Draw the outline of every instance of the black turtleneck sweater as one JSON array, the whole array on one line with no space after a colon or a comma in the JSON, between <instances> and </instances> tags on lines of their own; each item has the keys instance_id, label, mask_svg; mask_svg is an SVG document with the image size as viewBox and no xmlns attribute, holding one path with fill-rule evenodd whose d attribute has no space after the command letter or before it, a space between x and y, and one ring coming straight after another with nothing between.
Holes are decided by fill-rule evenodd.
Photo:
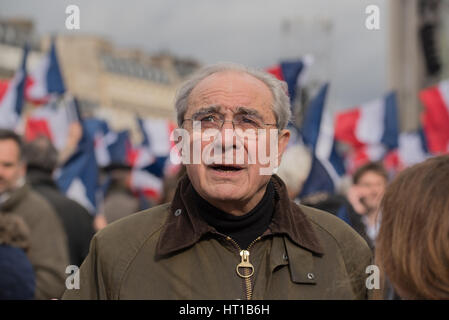
<instances>
[{"instance_id":1,"label":"black turtleneck sweater","mask_svg":"<svg viewBox=\"0 0 449 320\"><path fill-rule=\"evenodd\" d=\"M235 240L241 249L246 249L250 244L254 240L265 232L272 219L275 205L275 191L271 181L270 181L267 186L266 192L258 204L249 212L241 216L235 216L219 209L209 203L205 200L195 191L194 193L199 210L200 215L210 226L214 227L217 231L230 237Z\"/></svg>"}]
</instances>

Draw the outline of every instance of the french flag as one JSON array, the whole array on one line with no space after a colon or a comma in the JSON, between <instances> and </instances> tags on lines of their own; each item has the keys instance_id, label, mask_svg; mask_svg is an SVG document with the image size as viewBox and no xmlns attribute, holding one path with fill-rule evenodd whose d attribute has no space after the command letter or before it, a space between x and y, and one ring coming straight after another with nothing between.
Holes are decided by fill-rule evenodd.
<instances>
[{"instance_id":1,"label":"french flag","mask_svg":"<svg viewBox=\"0 0 449 320\"><path fill-rule=\"evenodd\" d=\"M137 117L137 121L142 135L142 145L150 151L150 153L156 157L167 156L170 154L170 150L174 145L174 143L170 141L170 136L172 132L176 126L173 122L165 119L160 119L150 118L142 119L141 117Z\"/></svg>"},{"instance_id":2,"label":"french flag","mask_svg":"<svg viewBox=\"0 0 449 320\"><path fill-rule=\"evenodd\" d=\"M128 166L130 167L130 157L132 150L132 145L130 137L128 130L123 130L113 134L114 138L109 141L107 145L107 150L109 154L110 164L114 164Z\"/></svg>"},{"instance_id":3,"label":"french flag","mask_svg":"<svg viewBox=\"0 0 449 320\"><path fill-rule=\"evenodd\" d=\"M317 193L324 192L333 193L340 182L340 178L344 173L344 168L343 161L337 151L334 136L333 125L331 115L325 111L325 102L329 86L329 84L325 84L321 88L316 96L310 103L306 111L302 128L301 130L304 143L311 150L312 156L312 166L309 175L304 184L300 197L303 197Z\"/></svg>"},{"instance_id":4,"label":"french flag","mask_svg":"<svg viewBox=\"0 0 449 320\"><path fill-rule=\"evenodd\" d=\"M156 172L159 177L166 173L175 172L178 166L173 164L169 161L170 150L175 147L174 141L171 141L170 137L176 127L175 123L169 120L149 118L144 119L137 117L138 126L142 136L142 141L140 146L135 151L133 159L133 166L137 168L154 168L153 163L161 163L163 158L167 166L163 167L164 172L160 174ZM160 168L158 164L156 168Z\"/></svg>"},{"instance_id":5,"label":"french flag","mask_svg":"<svg viewBox=\"0 0 449 320\"><path fill-rule=\"evenodd\" d=\"M72 97L68 98L57 102L53 101L42 107L34 109L27 118L25 125L25 132L24 136L26 141L31 141L40 136L45 136L51 141L57 150L62 150L65 148L72 124L77 123L80 121L79 115Z\"/></svg>"},{"instance_id":6,"label":"french flag","mask_svg":"<svg viewBox=\"0 0 449 320\"><path fill-rule=\"evenodd\" d=\"M303 74L309 63L305 60L302 59L300 60L284 61L277 65L270 67L266 69L267 72L273 75L278 79L286 82L288 87L288 92L290 99L290 101L294 101L297 93L297 88L301 78L302 73Z\"/></svg>"},{"instance_id":7,"label":"french flag","mask_svg":"<svg viewBox=\"0 0 449 320\"><path fill-rule=\"evenodd\" d=\"M0 82L0 128L15 130L17 127L21 118L22 111L24 103L24 96L26 77L26 64L29 48L25 46L22 60L20 68L16 72L13 78L9 81L4 81Z\"/></svg>"},{"instance_id":8,"label":"french flag","mask_svg":"<svg viewBox=\"0 0 449 320\"><path fill-rule=\"evenodd\" d=\"M398 151L400 158L400 160L404 167L408 167L424 161L432 156L429 152L424 131L421 128L416 131L410 132L404 132L400 134L399 139L399 147Z\"/></svg>"},{"instance_id":9,"label":"french flag","mask_svg":"<svg viewBox=\"0 0 449 320\"><path fill-rule=\"evenodd\" d=\"M170 141L170 135L175 128L175 124L169 120L148 118L144 119L137 117L137 121L142 135L142 141L141 145L134 149L131 159L131 163L133 167L131 178L131 186L134 191L139 194L143 194L153 200L157 201L161 195L163 184L163 177L171 167L169 157L171 148L174 146L174 142Z\"/></svg>"},{"instance_id":10,"label":"french flag","mask_svg":"<svg viewBox=\"0 0 449 320\"><path fill-rule=\"evenodd\" d=\"M130 185L133 192L140 195L143 195L147 198L153 201L158 202L162 194L163 185L163 181L162 177L158 177L149 171L145 169L133 169L131 175Z\"/></svg>"},{"instance_id":11,"label":"french flag","mask_svg":"<svg viewBox=\"0 0 449 320\"><path fill-rule=\"evenodd\" d=\"M388 152L383 161L384 166L390 173L395 174L406 168L426 160L431 156L428 149L425 135L423 129L421 128L415 131L399 133L399 145L398 149Z\"/></svg>"},{"instance_id":12,"label":"french flag","mask_svg":"<svg viewBox=\"0 0 449 320\"><path fill-rule=\"evenodd\" d=\"M418 94L423 104L425 109L422 115L422 121L423 129L425 133L429 150L432 154L444 154L449 152L449 80L446 80L435 86L430 87L423 90Z\"/></svg>"},{"instance_id":13,"label":"french flag","mask_svg":"<svg viewBox=\"0 0 449 320\"><path fill-rule=\"evenodd\" d=\"M104 168L110 165L123 165L128 164L126 160L129 152L126 148L128 147L126 141L128 137L128 131L120 132L116 132L110 128L106 120L98 118L92 117L84 120L86 129L89 136L94 142L94 150L98 166ZM120 154L121 150L124 153Z\"/></svg>"},{"instance_id":14,"label":"french flag","mask_svg":"<svg viewBox=\"0 0 449 320\"><path fill-rule=\"evenodd\" d=\"M46 104L52 95L62 95L66 90L58 60L54 39L52 39L50 50L44 57L40 63L27 77L26 90L25 94L27 100L35 104Z\"/></svg>"},{"instance_id":15,"label":"french flag","mask_svg":"<svg viewBox=\"0 0 449 320\"><path fill-rule=\"evenodd\" d=\"M97 211L97 200L99 193L98 177L99 177L97 162L95 157L94 142L88 133L85 122L82 118L79 123L82 125L83 131L82 137L78 144L77 149L74 153L64 164L59 170L56 176L57 183L62 191L70 198L78 202L82 205L93 215L95 215Z\"/></svg>"},{"instance_id":16,"label":"french flag","mask_svg":"<svg viewBox=\"0 0 449 320\"><path fill-rule=\"evenodd\" d=\"M386 156L397 149L392 149L392 151L388 151L386 147L383 144L380 143L376 144L371 144L363 145L359 147L350 149L350 150L345 152L345 167L347 172L351 174L355 172L359 167L369 162L374 162L383 161Z\"/></svg>"},{"instance_id":17,"label":"french flag","mask_svg":"<svg viewBox=\"0 0 449 320\"><path fill-rule=\"evenodd\" d=\"M335 139L340 142L346 143L352 147L354 151L352 158L359 165L368 161L378 161L382 160L386 152L398 148L399 131L398 124L398 115L396 97L396 93L390 93L383 98L372 101L350 110L346 110L337 114L335 120Z\"/></svg>"}]
</instances>

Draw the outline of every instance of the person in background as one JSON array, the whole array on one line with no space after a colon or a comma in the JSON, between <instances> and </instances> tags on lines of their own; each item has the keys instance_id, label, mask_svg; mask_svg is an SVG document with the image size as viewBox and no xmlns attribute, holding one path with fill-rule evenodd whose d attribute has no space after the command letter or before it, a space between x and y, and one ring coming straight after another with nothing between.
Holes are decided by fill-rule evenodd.
<instances>
[{"instance_id":1,"label":"person in background","mask_svg":"<svg viewBox=\"0 0 449 320\"><path fill-rule=\"evenodd\" d=\"M49 203L41 196L31 189L29 185L25 183L26 167L23 151L23 144L20 137L10 130L0 130L0 214L17 216L22 218L29 229L31 246L27 253L29 259L35 271L36 283L35 298L42 299L60 298L65 288L65 270L69 263L69 259L66 234L59 218Z\"/></svg>"},{"instance_id":2,"label":"person in background","mask_svg":"<svg viewBox=\"0 0 449 320\"><path fill-rule=\"evenodd\" d=\"M0 300L25 300L33 299L35 288L35 277L33 268L29 260L26 255L26 251L28 250L30 245L29 238L29 231L27 226L21 217L10 215L0 215Z\"/></svg>"},{"instance_id":3,"label":"person in background","mask_svg":"<svg viewBox=\"0 0 449 320\"><path fill-rule=\"evenodd\" d=\"M141 210L139 199L133 193L130 188L131 167L129 165L118 163L114 163L105 168L108 181L104 200L103 213L107 223L108 224Z\"/></svg>"},{"instance_id":4,"label":"person in background","mask_svg":"<svg viewBox=\"0 0 449 320\"><path fill-rule=\"evenodd\" d=\"M352 177L345 176L335 194L331 194L324 192L311 195L301 198L301 203L315 208L329 212L343 220L359 233L365 240L373 251L379 226L379 207L382 196L388 182L388 173L380 163L370 162L358 168Z\"/></svg>"},{"instance_id":5,"label":"person in background","mask_svg":"<svg viewBox=\"0 0 449 320\"><path fill-rule=\"evenodd\" d=\"M403 299L449 299L449 155L432 158L406 169L398 175L388 187L381 204L382 218L378 235L376 241L375 258L376 264L399 296Z\"/></svg>"},{"instance_id":6,"label":"person in background","mask_svg":"<svg viewBox=\"0 0 449 320\"><path fill-rule=\"evenodd\" d=\"M347 193L347 199L349 202L344 220L348 220L349 224L365 239L371 248L374 248L380 221L380 213L379 209L382 198L388 183L388 174L382 164L375 162L370 162L357 169L353 176L353 184L349 189ZM338 215L342 216L341 211Z\"/></svg>"},{"instance_id":7,"label":"person in background","mask_svg":"<svg viewBox=\"0 0 449 320\"><path fill-rule=\"evenodd\" d=\"M304 184L307 178L311 168L312 163L312 159L310 153L306 147L302 145L295 145L288 148L285 152L281 163L278 170L277 175L283 180L286 185L288 192L289 198L293 200L299 195Z\"/></svg>"},{"instance_id":8,"label":"person in background","mask_svg":"<svg viewBox=\"0 0 449 320\"><path fill-rule=\"evenodd\" d=\"M47 200L52 206L61 220L67 236L70 260L70 264L80 266L82 262L88 253L90 241L94 233L93 224L93 218L85 208L76 202L66 197L59 189L52 177L52 175L57 166L58 160L58 152L48 138L42 136L26 144L24 150L24 154L27 165L27 180L31 187Z\"/></svg>"}]
</instances>

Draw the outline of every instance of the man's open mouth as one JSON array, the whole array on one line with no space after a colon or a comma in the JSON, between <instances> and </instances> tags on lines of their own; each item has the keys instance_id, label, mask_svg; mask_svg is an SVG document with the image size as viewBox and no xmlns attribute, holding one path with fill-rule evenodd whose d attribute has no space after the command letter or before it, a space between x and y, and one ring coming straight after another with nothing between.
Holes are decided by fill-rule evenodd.
<instances>
[{"instance_id":1,"label":"man's open mouth","mask_svg":"<svg viewBox=\"0 0 449 320\"><path fill-rule=\"evenodd\" d=\"M243 167L236 165L217 164L214 164L209 166L209 168L210 168L217 171L228 172L232 172L239 171L244 169Z\"/></svg>"}]
</instances>

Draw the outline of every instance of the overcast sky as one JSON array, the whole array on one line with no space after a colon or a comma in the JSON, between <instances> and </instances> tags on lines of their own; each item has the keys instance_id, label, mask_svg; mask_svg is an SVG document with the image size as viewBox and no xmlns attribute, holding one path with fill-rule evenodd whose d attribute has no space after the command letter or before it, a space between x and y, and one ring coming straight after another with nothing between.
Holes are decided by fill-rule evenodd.
<instances>
[{"instance_id":1,"label":"overcast sky","mask_svg":"<svg viewBox=\"0 0 449 320\"><path fill-rule=\"evenodd\" d=\"M387 47L388 21L386 0L229 0L225 1L211 0L74 0L0 0L0 18L17 17L28 17L34 20L37 33L41 35L47 33L82 33L103 36L118 46L140 48L151 53L167 50L178 56L194 58L203 63L212 63L220 61L231 61L258 67L267 67L278 62L283 58L295 58L309 52L315 54L315 65L312 70L316 77L332 82L328 104L333 110L353 106L381 96L387 89ZM65 30L65 8L70 4L79 5L81 16L81 28L78 32ZM380 7L380 30L367 30L365 26L365 7L371 3ZM332 26L327 29L323 26L323 21Z\"/></svg>"}]
</instances>

